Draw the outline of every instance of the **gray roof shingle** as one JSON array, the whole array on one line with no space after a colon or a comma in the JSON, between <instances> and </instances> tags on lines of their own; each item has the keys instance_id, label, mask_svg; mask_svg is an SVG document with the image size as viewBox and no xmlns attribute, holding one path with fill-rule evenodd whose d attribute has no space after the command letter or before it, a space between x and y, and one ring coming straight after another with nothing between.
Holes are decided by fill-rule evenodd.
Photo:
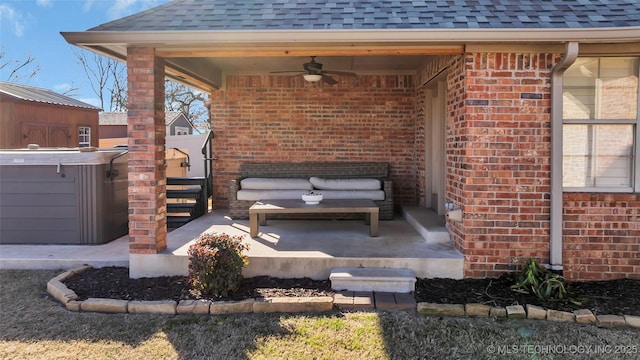
<instances>
[{"instance_id":1,"label":"gray roof shingle","mask_svg":"<svg viewBox=\"0 0 640 360\"><path fill-rule=\"evenodd\" d=\"M99 108L94 106L67 96L63 95L47 89L12 83L4 82L0 82L0 93L1 93L26 101L27 101L59 105L82 108L97 110L102 110Z\"/></svg>"},{"instance_id":2,"label":"gray roof shingle","mask_svg":"<svg viewBox=\"0 0 640 360\"><path fill-rule=\"evenodd\" d=\"M321 29L466 29L476 28L499 29L572 28L582 29L588 28L640 26L640 0L428 0L424 1L410 0L376 1L356 0L176 0L169 3L89 29L89 31L164 31L209 30L288 30Z\"/></svg>"}]
</instances>

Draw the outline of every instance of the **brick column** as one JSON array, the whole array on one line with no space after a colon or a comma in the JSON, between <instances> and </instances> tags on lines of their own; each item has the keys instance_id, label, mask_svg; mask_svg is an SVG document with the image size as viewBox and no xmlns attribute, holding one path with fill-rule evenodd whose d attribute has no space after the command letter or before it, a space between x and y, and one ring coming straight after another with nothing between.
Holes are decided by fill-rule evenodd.
<instances>
[{"instance_id":1,"label":"brick column","mask_svg":"<svg viewBox=\"0 0 640 360\"><path fill-rule=\"evenodd\" d=\"M128 95L128 141L129 151L128 182L130 254L155 254L166 248L166 211L165 126L164 99L165 95L164 80L165 76L163 59L155 56L154 48L131 47L127 49Z\"/></svg>"}]
</instances>

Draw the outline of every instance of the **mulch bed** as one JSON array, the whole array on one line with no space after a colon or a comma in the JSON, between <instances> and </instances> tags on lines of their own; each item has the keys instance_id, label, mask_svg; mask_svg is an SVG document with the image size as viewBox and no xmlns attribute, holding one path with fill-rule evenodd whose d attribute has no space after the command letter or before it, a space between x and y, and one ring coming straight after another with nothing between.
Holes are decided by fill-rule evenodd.
<instances>
[{"instance_id":1,"label":"mulch bed","mask_svg":"<svg viewBox=\"0 0 640 360\"><path fill-rule=\"evenodd\" d=\"M579 304L571 302L543 302L534 296L514 292L510 288L514 281L508 275L495 279L465 279L461 280L443 279L418 279L414 295L417 302L448 303L454 304L479 303L495 306L522 305L531 304L550 309L569 311L586 308L592 310L595 314L628 315L640 316L640 280L625 279L606 281L569 283L567 287L573 300ZM66 279L63 283L77 294L80 300L91 298L106 298L128 300L178 300L203 298L191 293L185 277L179 276L133 279L129 279L128 268L120 267L107 267L103 268L93 268ZM263 276L251 278L245 278L237 291L226 297L216 298L212 300L240 300L248 298L333 296L330 281L318 281L307 278L293 279L284 279Z\"/></svg>"},{"instance_id":2,"label":"mulch bed","mask_svg":"<svg viewBox=\"0 0 640 360\"><path fill-rule=\"evenodd\" d=\"M129 278L129 269L124 267L106 267L102 268L92 268L68 278L63 282L66 286L74 291L81 301L90 298L106 298L126 300L176 300L207 298L195 295L191 291L184 276L158 277L134 279ZM244 278L238 290L226 297L213 298L212 300L240 300L249 298L288 297L333 296L334 292L329 281L315 281L308 278L296 279L283 279L262 276L250 278Z\"/></svg>"}]
</instances>

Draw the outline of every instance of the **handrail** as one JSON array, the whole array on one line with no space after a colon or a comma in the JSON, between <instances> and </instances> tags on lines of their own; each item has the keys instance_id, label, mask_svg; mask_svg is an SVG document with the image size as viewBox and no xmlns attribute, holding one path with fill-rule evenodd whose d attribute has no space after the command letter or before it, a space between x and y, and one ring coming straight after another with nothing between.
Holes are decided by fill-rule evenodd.
<instances>
[{"instance_id":1,"label":"handrail","mask_svg":"<svg viewBox=\"0 0 640 360\"><path fill-rule=\"evenodd\" d=\"M126 150L122 152L111 157L109 164L109 168L106 172L106 177L112 180L116 177L118 176L118 171L113 169L113 164L114 160L115 160L127 154L128 154L128 150Z\"/></svg>"},{"instance_id":2,"label":"handrail","mask_svg":"<svg viewBox=\"0 0 640 360\"><path fill-rule=\"evenodd\" d=\"M207 155L207 143L208 143L212 140L214 136L212 131L210 130L208 130L207 135L204 142L203 143L201 149L201 151L203 155Z\"/></svg>"},{"instance_id":3,"label":"handrail","mask_svg":"<svg viewBox=\"0 0 640 360\"><path fill-rule=\"evenodd\" d=\"M205 214L208 210L208 200L209 196L213 194L212 173L212 165L211 161L215 160L212 156L212 152L211 143L214 137L214 134L212 130L209 130L201 148L201 152L203 156L204 166L204 174L206 185L203 190L204 192L205 210Z\"/></svg>"},{"instance_id":4,"label":"handrail","mask_svg":"<svg viewBox=\"0 0 640 360\"><path fill-rule=\"evenodd\" d=\"M183 151L179 149L174 147L175 148L170 148L177 151L186 156L187 158L186 165L185 163L181 163L181 166L185 165L189 171L190 169L190 157L188 153Z\"/></svg>"}]
</instances>

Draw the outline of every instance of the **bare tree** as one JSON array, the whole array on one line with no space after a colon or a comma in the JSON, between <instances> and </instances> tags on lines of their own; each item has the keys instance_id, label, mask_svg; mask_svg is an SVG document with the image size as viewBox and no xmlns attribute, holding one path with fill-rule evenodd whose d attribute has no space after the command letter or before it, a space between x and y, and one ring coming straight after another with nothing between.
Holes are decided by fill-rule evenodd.
<instances>
[{"instance_id":1,"label":"bare tree","mask_svg":"<svg viewBox=\"0 0 640 360\"><path fill-rule=\"evenodd\" d=\"M28 83L28 81L36 77L40 71L40 66L36 63L36 59L30 55L27 54L25 59L7 59L4 48L0 48L0 74L4 74L2 76L3 81L18 83Z\"/></svg>"},{"instance_id":2,"label":"bare tree","mask_svg":"<svg viewBox=\"0 0 640 360\"><path fill-rule=\"evenodd\" d=\"M93 93L100 99L100 107L106 111L122 111L126 110L127 93L126 74L126 66L118 61L94 53L90 53L84 50L75 53L79 63L81 64L88 79ZM104 107L107 101L109 102L109 107Z\"/></svg>"},{"instance_id":3,"label":"bare tree","mask_svg":"<svg viewBox=\"0 0 640 360\"><path fill-rule=\"evenodd\" d=\"M183 85L169 80L165 80L165 107L166 111L182 111L197 129L205 130L210 128L209 122L208 109L206 105L208 98L206 94Z\"/></svg>"},{"instance_id":4,"label":"bare tree","mask_svg":"<svg viewBox=\"0 0 640 360\"><path fill-rule=\"evenodd\" d=\"M100 107L106 111L127 111L127 83L126 64L105 57L100 55L82 50L81 52L76 52L76 56L79 62L83 67L94 93L100 100ZM197 129L209 129L209 113L206 104L209 98L206 94L170 80L165 80L165 111L182 111ZM108 100L109 106L105 106Z\"/></svg>"},{"instance_id":5,"label":"bare tree","mask_svg":"<svg viewBox=\"0 0 640 360\"><path fill-rule=\"evenodd\" d=\"M75 84L72 80L71 83L69 86L62 94L63 95L71 97L77 97L78 95L77 91L81 88L80 87L75 85Z\"/></svg>"}]
</instances>

